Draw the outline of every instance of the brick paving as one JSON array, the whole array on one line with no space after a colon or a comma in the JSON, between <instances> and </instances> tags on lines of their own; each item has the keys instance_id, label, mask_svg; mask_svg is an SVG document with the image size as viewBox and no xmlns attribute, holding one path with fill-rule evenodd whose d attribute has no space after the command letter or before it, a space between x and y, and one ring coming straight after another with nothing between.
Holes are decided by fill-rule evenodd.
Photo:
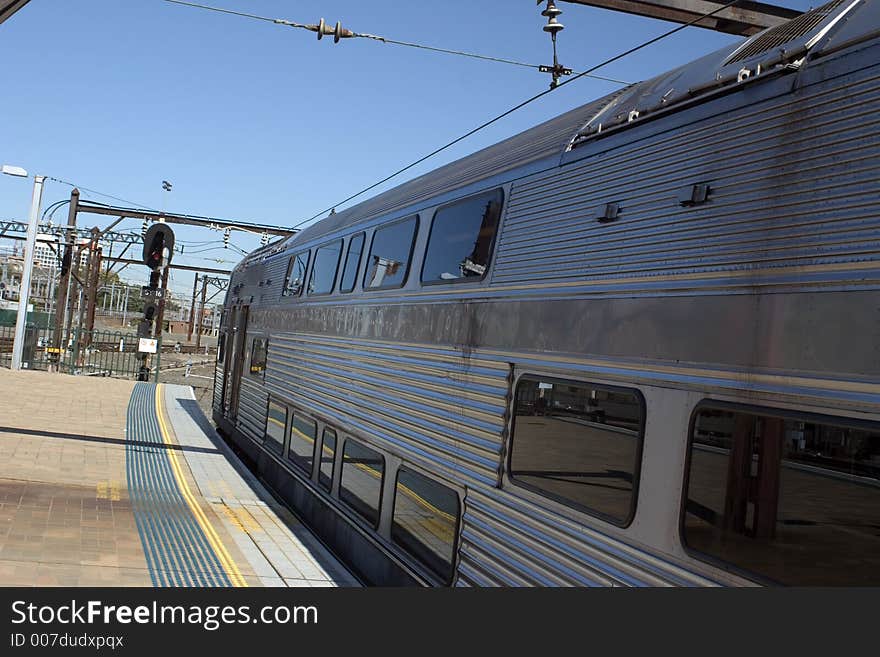
<instances>
[{"instance_id":1,"label":"brick paving","mask_svg":"<svg viewBox=\"0 0 880 657\"><path fill-rule=\"evenodd\" d=\"M125 466L125 414L133 382L91 377L73 377L36 372L0 370L0 584L10 586L149 586L151 582L127 493Z\"/></svg>"}]
</instances>

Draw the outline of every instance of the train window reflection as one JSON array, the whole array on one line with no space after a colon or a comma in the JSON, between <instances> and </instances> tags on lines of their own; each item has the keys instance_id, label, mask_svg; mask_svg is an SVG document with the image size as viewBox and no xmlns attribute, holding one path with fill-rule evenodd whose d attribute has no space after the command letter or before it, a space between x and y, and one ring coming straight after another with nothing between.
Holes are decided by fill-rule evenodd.
<instances>
[{"instance_id":1,"label":"train window reflection","mask_svg":"<svg viewBox=\"0 0 880 657\"><path fill-rule=\"evenodd\" d=\"M340 498L374 527L378 525L381 490L385 466L384 457L379 453L348 438L344 444L340 489Z\"/></svg>"},{"instance_id":2,"label":"train window reflection","mask_svg":"<svg viewBox=\"0 0 880 657\"><path fill-rule=\"evenodd\" d=\"M453 574L454 548L459 515L459 499L455 491L411 470L399 468L395 492L392 531L392 540L446 582L450 582Z\"/></svg>"},{"instance_id":3,"label":"train window reflection","mask_svg":"<svg viewBox=\"0 0 880 657\"><path fill-rule=\"evenodd\" d=\"M253 338L249 371L251 375L259 378L263 377L266 368L267 354L267 339L263 338Z\"/></svg>"},{"instance_id":4,"label":"train window reflection","mask_svg":"<svg viewBox=\"0 0 880 657\"><path fill-rule=\"evenodd\" d=\"M304 286L305 276L310 252L306 251L290 257L282 291L282 296L299 296Z\"/></svg>"},{"instance_id":5,"label":"train window reflection","mask_svg":"<svg viewBox=\"0 0 880 657\"><path fill-rule=\"evenodd\" d=\"M584 383L533 379L524 377L517 385L509 470L513 482L569 505L574 506L622 526L629 525L634 513L640 461L644 412L642 397L635 391L606 388Z\"/></svg>"},{"instance_id":6,"label":"train window reflection","mask_svg":"<svg viewBox=\"0 0 880 657\"><path fill-rule=\"evenodd\" d=\"M340 292L351 292L354 288L356 281L365 239L365 233L360 233L351 238L346 255L342 278L340 282Z\"/></svg>"},{"instance_id":7,"label":"train window reflection","mask_svg":"<svg viewBox=\"0 0 880 657\"><path fill-rule=\"evenodd\" d=\"M445 283L469 280L478 280L484 277L487 270L501 209L503 193L498 189L493 191L463 200L439 209L434 216L421 277L422 283Z\"/></svg>"},{"instance_id":8,"label":"train window reflection","mask_svg":"<svg viewBox=\"0 0 880 657\"><path fill-rule=\"evenodd\" d=\"M693 424L682 530L684 543L689 548L780 584L804 586L823 585L855 586L880 584L880 427L827 417L809 416L767 409L757 412L705 406L698 409Z\"/></svg>"},{"instance_id":9,"label":"train window reflection","mask_svg":"<svg viewBox=\"0 0 880 657\"><path fill-rule=\"evenodd\" d=\"M335 280L341 252L342 241L339 240L318 248L315 255L309 282L308 295L328 294L332 291Z\"/></svg>"},{"instance_id":10,"label":"train window reflection","mask_svg":"<svg viewBox=\"0 0 880 657\"><path fill-rule=\"evenodd\" d=\"M331 489L336 448L336 432L326 427L323 432L322 445L322 453L320 462L319 477L319 482L328 492Z\"/></svg>"},{"instance_id":11,"label":"train window reflection","mask_svg":"<svg viewBox=\"0 0 880 657\"><path fill-rule=\"evenodd\" d=\"M406 280L411 258L418 217L414 216L402 221L377 229L374 235L366 270L364 284L366 288L381 288L402 287Z\"/></svg>"},{"instance_id":12,"label":"train window reflection","mask_svg":"<svg viewBox=\"0 0 880 657\"><path fill-rule=\"evenodd\" d=\"M302 415L299 411L294 411L291 421L290 432L290 441L288 449L288 458L310 477L312 470L317 432L317 427L315 421Z\"/></svg>"},{"instance_id":13,"label":"train window reflection","mask_svg":"<svg viewBox=\"0 0 880 657\"><path fill-rule=\"evenodd\" d=\"M274 451L280 453L282 450L287 417L287 408L271 400L268 407L264 445Z\"/></svg>"}]
</instances>

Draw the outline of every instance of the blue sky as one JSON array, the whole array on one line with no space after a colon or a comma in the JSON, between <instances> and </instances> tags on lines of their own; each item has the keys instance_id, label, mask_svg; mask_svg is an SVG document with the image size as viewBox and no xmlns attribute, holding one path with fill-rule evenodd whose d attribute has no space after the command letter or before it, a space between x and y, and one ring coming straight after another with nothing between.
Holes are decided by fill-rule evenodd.
<instances>
[{"instance_id":1,"label":"blue sky","mask_svg":"<svg viewBox=\"0 0 880 657\"><path fill-rule=\"evenodd\" d=\"M152 0L34 0L0 27L0 87L3 91L0 161L157 209L292 226L547 87L550 77L534 70L450 56L358 39L318 42L313 33ZM205 4L303 23L316 23L320 17L358 32L540 64L551 62L549 36L541 30L545 20L533 0L447 0L443 2L387 0L201 0ZM672 24L559 1L565 30L559 34L560 63L580 71L668 29ZM481 148L616 89L618 84L583 78L556 91L391 182L386 188ZM629 82L648 78L738 39L693 27L597 72ZM222 250L222 235L188 227L174 227L180 242L216 242L186 249L221 248L176 258L180 263L228 268L240 257L234 249ZM32 187L28 181L0 175L0 218L26 220ZM70 187L50 181L44 193L43 207L69 196ZM260 243L258 238L235 232L231 241L249 251ZM181 292L192 288L192 273L173 276L173 286ZM105 217L80 215L80 225L107 225ZM146 278L146 269L128 267L125 276L135 281ZM804 10L812 4L804 0L783 0L783 5ZM162 179L175 184L172 193L162 192ZM140 229L137 221L126 221L119 229ZM84 191L84 198L115 202Z\"/></svg>"}]
</instances>

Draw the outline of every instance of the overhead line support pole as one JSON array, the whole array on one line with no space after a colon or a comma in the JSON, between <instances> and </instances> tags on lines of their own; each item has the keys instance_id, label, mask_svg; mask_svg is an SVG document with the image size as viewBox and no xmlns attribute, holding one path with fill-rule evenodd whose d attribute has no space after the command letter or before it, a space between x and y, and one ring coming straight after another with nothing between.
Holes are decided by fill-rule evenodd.
<instances>
[{"instance_id":1,"label":"overhead line support pole","mask_svg":"<svg viewBox=\"0 0 880 657\"><path fill-rule=\"evenodd\" d=\"M86 321L86 331L85 346L87 347L91 345L97 302L97 295L100 279L100 273L102 261L102 247L97 243L97 237L93 243L91 254L91 265L88 282L88 301Z\"/></svg>"},{"instance_id":2,"label":"overhead line support pole","mask_svg":"<svg viewBox=\"0 0 880 657\"><path fill-rule=\"evenodd\" d=\"M75 234L76 230L77 208L80 194L78 189L74 188L71 192L65 241L65 248L63 253L58 291L58 297L55 310L55 328L52 341L52 345L55 351L50 354L50 362L53 363L52 369L59 368L61 360L61 351L64 335L65 321L68 311L68 306Z\"/></svg>"},{"instance_id":3,"label":"overhead line support pole","mask_svg":"<svg viewBox=\"0 0 880 657\"><path fill-rule=\"evenodd\" d=\"M160 285L162 291L162 295L158 302L154 332L154 337L161 338L163 328L164 308L165 310L166 297L168 293L167 286L169 274L169 267L164 265Z\"/></svg>"},{"instance_id":4,"label":"overhead line support pole","mask_svg":"<svg viewBox=\"0 0 880 657\"><path fill-rule=\"evenodd\" d=\"M201 339L202 325L205 307L207 291L208 277L209 276L205 275L202 278L201 298L200 303L197 323L195 328L196 334L196 351L198 351L200 347Z\"/></svg>"},{"instance_id":5,"label":"overhead line support pole","mask_svg":"<svg viewBox=\"0 0 880 657\"><path fill-rule=\"evenodd\" d=\"M191 304L188 327L188 334L187 343L192 340L195 319L196 297L199 276L197 272L194 277L194 281Z\"/></svg>"}]
</instances>

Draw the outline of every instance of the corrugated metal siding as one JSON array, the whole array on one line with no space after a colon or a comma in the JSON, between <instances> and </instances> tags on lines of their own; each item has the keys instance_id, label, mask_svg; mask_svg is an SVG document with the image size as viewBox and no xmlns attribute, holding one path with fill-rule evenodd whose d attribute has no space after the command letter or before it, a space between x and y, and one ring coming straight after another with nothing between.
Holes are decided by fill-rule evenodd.
<instances>
[{"instance_id":1,"label":"corrugated metal siding","mask_svg":"<svg viewBox=\"0 0 880 657\"><path fill-rule=\"evenodd\" d=\"M880 77L874 76L842 89L816 85L800 95L762 103L732 116L723 115L683 127L572 164L555 172L538 174L513 185L498 249L492 283L530 282L538 278L548 281L614 275L618 277L746 269L818 263L877 260L880 256L877 227L880 214ZM709 204L682 209L676 195L683 186L708 181L712 190ZM608 225L596 222L596 207L612 201L621 203L621 219Z\"/></svg>"},{"instance_id":2,"label":"corrugated metal siding","mask_svg":"<svg viewBox=\"0 0 880 657\"><path fill-rule=\"evenodd\" d=\"M505 364L464 356L460 350L439 347L402 345L351 339L338 339L306 334L272 335L270 340L266 384L269 390L290 400L304 409L336 420L354 434L423 467L468 481L493 485L498 480L506 411L509 367Z\"/></svg>"},{"instance_id":3,"label":"corrugated metal siding","mask_svg":"<svg viewBox=\"0 0 880 657\"><path fill-rule=\"evenodd\" d=\"M572 110L531 129L409 181L395 188L343 211L306 229L293 239L297 241L307 241L351 223L368 219L427 200L438 194L460 188L555 154L561 154L578 130L624 90L620 90L605 97Z\"/></svg>"},{"instance_id":4,"label":"corrugated metal siding","mask_svg":"<svg viewBox=\"0 0 880 657\"><path fill-rule=\"evenodd\" d=\"M259 302L267 292L261 284L265 279L266 265L258 259L246 262L244 267L233 274L230 283L233 288L233 296L243 300L247 304ZM265 301L275 300L266 295ZM272 282L274 287L275 281Z\"/></svg>"},{"instance_id":5,"label":"corrugated metal siding","mask_svg":"<svg viewBox=\"0 0 880 657\"><path fill-rule=\"evenodd\" d=\"M710 581L620 542L604 534L541 509L504 491L470 489L468 493L463 522L457 586L624 586L711 585Z\"/></svg>"},{"instance_id":6,"label":"corrugated metal siding","mask_svg":"<svg viewBox=\"0 0 880 657\"><path fill-rule=\"evenodd\" d=\"M775 52L783 46L797 39L799 46L804 36L818 31L818 28L845 0L834 0L820 7L807 12L791 20L766 30L755 36L740 49L735 52L724 64L729 64L746 60L757 55L769 52ZM787 49L794 50L793 46Z\"/></svg>"},{"instance_id":7,"label":"corrugated metal siding","mask_svg":"<svg viewBox=\"0 0 880 657\"><path fill-rule=\"evenodd\" d=\"M223 408L223 388L225 372L222 363L217 363L216 365L214 383L212 403L212 409L216 412L222 412Z\"/></svg>"},{"instance_id":8,"label":"corrugated metal siding","mask_svg":"<svg viewBox=\"0 0 880 657\"><path fill-rule=\"evenodd\" d=\"M276 257L266 261L261 269L262 271L262 277L265 284L260 289L260 294L258 298L262 302L276 302L280 299L289 258L287 255L280 257Z\"/></svg>"},{"instance_id":9,"label":"corrugated metal siding","mask_svg":"<svg viewBox=\"0 0 880 657\"><path fill-rule=\"evenodd\" d=\"M268 395L258 384L243 375L241 382L239 404L236 426L248 436L257 440L262 440L265 430Z\"/></svg>"}]
</instances>

